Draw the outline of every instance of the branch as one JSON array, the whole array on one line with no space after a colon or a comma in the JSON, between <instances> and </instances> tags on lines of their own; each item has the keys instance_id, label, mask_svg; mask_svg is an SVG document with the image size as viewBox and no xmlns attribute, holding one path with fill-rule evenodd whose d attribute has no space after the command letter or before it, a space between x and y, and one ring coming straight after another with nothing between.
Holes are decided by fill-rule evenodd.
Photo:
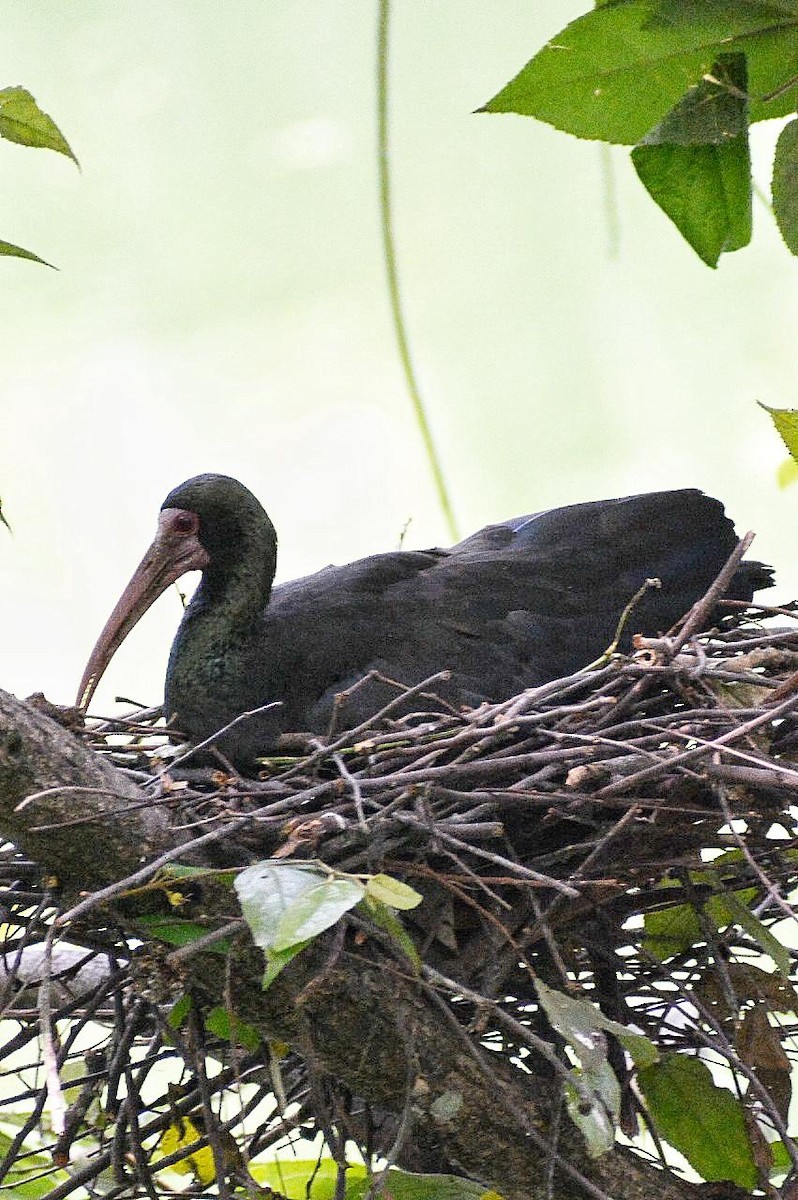
<instances>
[{"instance_id":1,"label":"branch","mask_svg":"<svg viewBox=\"0 0 798 1200\"><path fill-rule=\"evenodd\" d=\"M87 748L72 733L35 708L0 690L0 825L3 837L22 849L47 872L56 876L63 895L69 899L133 872L142 862L187 839L173 831L167 811L154 805L130 809L148 798L128 777ZM84 822L76 829L61 828L77 818Z\"/></svg>"},{"instance_id":2,"label":"branch","mask_svg":"<svg viewBox=\"0 0 798 1200\"><path fill-rule=\"evenodd\" d=\"M261 989L262 955L245 936L238 937L231 989L235 1012L261 1030L265 1039L286 1041L313 1063L313 1069L342 1082L353 1093L410 1125L399 1164L464 1172L496 1188L507 1200L541 1200L550 1195L548 1173L553 1159L558 1200L604 1199L623 1195L626 1200L684 1200L693 1187L656 1169L623 1147L591 1162L579 1134L568 1119L560 1119L549 1066L529 1057L529 1075L485 1050L457 1021L451 1008L419 980L407 974L370 938L355 951L337 947L334 938L315 942L291 963L265 994ZM36 860L45 874L57 877L68 901L127 877L187 839L185 833L171 830L168 808L153 802L124 774L84 747L75 736L30 706L0 692L0 827L4 836ZM157 943L138 970L152 975L153 994L177 996L188 989L205 1004L226 1003L228 980L217 955L202 952L180 963L185 975L159 966ZM230 890L201 885L198 909L212 921L230 920L232 906ZM111 910L115 921L137 935L135 898L122 901ZM212 848L186 845L187 857L198 863L206 849L218 867L219 839ZM559 1136L553 1150L549 1140L559 1121Z\"/></svg>"}]
</instances>

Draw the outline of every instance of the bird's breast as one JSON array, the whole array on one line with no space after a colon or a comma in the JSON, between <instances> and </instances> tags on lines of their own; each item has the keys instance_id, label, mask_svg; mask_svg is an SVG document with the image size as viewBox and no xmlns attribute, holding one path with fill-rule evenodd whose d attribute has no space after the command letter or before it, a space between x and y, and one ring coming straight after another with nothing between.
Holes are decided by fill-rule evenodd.
<instances>
[{"instance_id":1,"label":"bird's breast","mask_svg":"<svg viewBox=\"0 0 798 1200\"><path fill-rule=\"evenodd\" d=\"M257 707L266 702L264 696L269 690L269 680L253 678L252 665L253 659L252 630L245 636L216 619L216 612L199 607L187 611L173 644L166 675L164 706L166 715L180 732L194 739L207 738L246 709ZM260 647L261 653L257 657L262 661L264 647Z\"/></svg>"}]
</instances>

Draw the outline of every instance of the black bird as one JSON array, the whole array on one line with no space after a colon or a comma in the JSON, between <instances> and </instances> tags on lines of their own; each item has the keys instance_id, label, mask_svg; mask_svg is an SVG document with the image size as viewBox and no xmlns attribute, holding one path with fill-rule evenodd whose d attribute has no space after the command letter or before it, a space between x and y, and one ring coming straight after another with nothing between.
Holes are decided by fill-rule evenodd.
<instances>
[{"instance_id":1,"label":"black bird","mask_svg":"<svg viewBox=\"0 0 798 1200\"><path fill-rule=\"evenodd\" d=\"M474 705L485 699L498 700L579 669L598 657L612 640L622 609L647 577L659 577L662 589L649 591L634 612L631 630L653 634L667 630L703 595L737 544L735 531L720 502L692 489L659 492L564 507L491 525L449 549L386 552L272 588L278 542L272 523L255 496L233 477L204 473L185 482L168 494L161 510L157 535L115 608L92 653L79 689L78 706L85 707L114 652L159 594L183 573L199 568L203 576L173 643L166 676L165 711L177 729L194 740L203 740L244 712L279 700L265 715L240 723L218 743L231 760L243 765L272 748L280 732L327 730L337 696L372 670L410 686L441 670L451 670L451 681L436 689L449 703ZM386 684L371 680L335 709L339 727L352 727L398 693ZM770 570L755 562L741 564L727 596L745 601L772 582Z\"/></svg>"}]
</instances>

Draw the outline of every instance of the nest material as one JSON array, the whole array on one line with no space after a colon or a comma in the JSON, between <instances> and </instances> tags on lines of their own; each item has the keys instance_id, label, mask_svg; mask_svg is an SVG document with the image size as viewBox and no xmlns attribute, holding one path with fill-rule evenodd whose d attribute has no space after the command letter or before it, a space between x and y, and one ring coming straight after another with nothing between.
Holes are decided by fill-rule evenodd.
<instances>
[{"instance_id":1,"label":"nest material","mask_svg":"<svg viewBox=\"0 0 798 1200\"><path fill-rule=\"evenodd\" d=\"M240 866L265 857L317 859L344 873L388 873L411 883L426 899L410 917L427 984L440 992L472 1035L510 1057L529 1052L530 1039L553 1034L536 1001L535 977L561 990L583 987L609 1017L643 1029L660 1047L697 1048L710 1044L737 1069L741 1064L729 1027L752 997L729 967L763 952L750 930L706 917L706 901L720 891L742 894L765 928L791 914L785 899L796 884L794 798L798 777L790 755L798 740L790 678L798 668L798 625L783 626L789 610L763 609L727 620L720 630L678 645L665 639L642 641L637 654L465 713L425 711L435 679L419 688L419 712L394 721L386 711L372 725L316 745L299 757L265 759L259 780L243 779L221 761L215 768L159 759L167 740L151 713L98 723L88 733L95 748L138 779L155 801L172 807L175 822L198 836L216 833L212 853L219 866ZM172 1056L158 1007L130 991L126 949L116 944L102 952L114 965L103 999L117 1008L116 1024L97 1076L106 1085L117 1046L136 1037L148 1041L150 1061ZM12 952L41 936L44 900L24 878L32 869L15 856L6 861L6 896L13 919ZM677 904L693 906L701 931L693 946L658 948L652 914L672 911ZM204 1086L194 1047L184 1051L196 1078L185 1111ZM673 1018L686 998L703 1013L703 1021ZM308 1096L299 1065L287 1069L298 1100ZM286 1132L280 1120L249 1151ZM771 1110L774 1124L784 1117L783 1097ZM70 999L59 992L52 1002L68 1011ZM6 978L6 996L14 995L13 971Z\"/></svg>"}]
</instances>

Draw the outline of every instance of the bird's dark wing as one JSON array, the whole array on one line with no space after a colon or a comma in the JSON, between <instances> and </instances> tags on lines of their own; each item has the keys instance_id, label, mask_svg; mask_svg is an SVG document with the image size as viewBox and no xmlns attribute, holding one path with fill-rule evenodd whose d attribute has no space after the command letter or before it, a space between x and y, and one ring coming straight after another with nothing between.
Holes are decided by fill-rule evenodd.
<instances>
[{"instance_id":1,"label":"bird's dark wing","mask_svg":"<svg viewBox=\"0 0 798 1200\"><path fill-rule=\"evenodd\" d=\"M454 703L476 703L485 698L497 699L580 668L598 656L612 640L621 612L646 577L660 577L662 589L648 594L634 614L630 631L657 632L667 630L706 590L737 543L734 528L718 502L692 489L572 506L493 525L447 551L403 552L379 555L275 588L264 616L261 647L252 668L274 696L284 696L286 728L325 728L334 696L373 669L411 685L441 669L452 669L452 684L440 690ZM389 692L369 688L355 694L344 714L346 725L365 718ZM732 594L746 600L768 580L757 564L748 564L739 574ZM279 663L279 678L270 672L269 663Z\"/></svg>"}]
</instances>

